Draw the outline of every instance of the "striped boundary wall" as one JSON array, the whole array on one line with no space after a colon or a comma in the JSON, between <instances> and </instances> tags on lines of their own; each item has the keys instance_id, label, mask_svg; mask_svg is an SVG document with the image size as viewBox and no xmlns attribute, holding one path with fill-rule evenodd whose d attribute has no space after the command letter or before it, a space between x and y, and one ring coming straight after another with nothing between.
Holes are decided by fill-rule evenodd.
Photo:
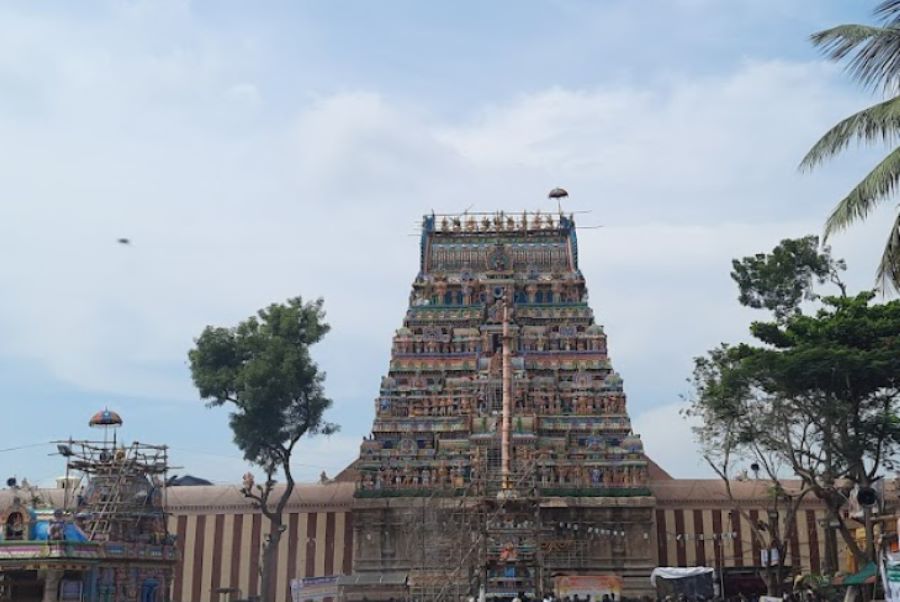
<instances>
[{"instance_id":1,"label":"striped boundary wall","mask_svg":"<svg viewBox=\"0 0 900 602\"><path fill-rule=\"evenodd\" d=\"M658 566L696 566L722 567L761 566L761 552L759 544L753 538L750 525L737 511L724 508L701 508L693 509L689 507L657 507L655 514ZM789 544L785 563L800 568L802 573L820 573L825 557L825 539L823 521L826 515L823 507L811 508L801 508L797 516L795 527L787 537ZM747 511L752 520L766 520L765 509L753 508Z\"/></svg>"},{"instance_id":2,"label":"striped boundary wall","mask_svg":"<svg viewBox=\"0 0 900 602\"><path fill-rule=\"evenodd\" d=\"M243 596L259 594L261 551L270 523L240 496L236 487L213 486L170 489L170 531L176 535L181 561L176 567L172 602L219 602L228 598L212 594L217 588L238 588ZM752 536L750 525L736 509L746 512L752 520L766 520L766 483L741 483L739 500L726 499L717 481L668 479L650 483L656 500L654 534L658 566L748 567L761 565L761 548ZM343 483L328 486L304 485L289 502L284 521L285 529L277 553L276 600L290 601L290 579L353 573L353 483ZM825 559L824 506L809 497L800 508L795 529L789 535L789 552L785 561L806 573L820 573Z\"/></svg>"},{"instance_id":3,"label":"striped boundary wall","mask_svg":"<svg viewBox=\"0 0 900 602\"><path fill-rule=\"evenodd\" d=\"M219 588L238 588L243 596L260 594L260 569L262 544L270 529L270 522L259 513L173 514L170 519L170 531L176 534L181 562L175 569L172 602L218 602L229 598L213 594ZM291 512L285 514L285 531L279 543L277 558L276 600L290 601L290 579L352 573L352 514L348 511L327 511Z\"/></svg>"}]
</instances>

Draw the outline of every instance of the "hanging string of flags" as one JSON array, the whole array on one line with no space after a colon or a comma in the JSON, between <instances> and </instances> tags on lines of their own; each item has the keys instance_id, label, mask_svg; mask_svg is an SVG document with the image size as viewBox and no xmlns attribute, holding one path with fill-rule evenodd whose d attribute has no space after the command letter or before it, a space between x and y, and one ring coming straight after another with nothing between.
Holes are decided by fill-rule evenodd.
<instances>
[{"instance_id":1,"label":"hanging string of flags","mask_svg":"<svg viewBox=\"0 0 900 602\"><path fill-rule=\"evenodd\" d=\"M582 533L587 536L592 538L603 537L616 537L623 538L627 535L625 530L617 527L613 528L566 522L559 522L557 529L559 531L572 533L576 535ZM649 539L649 533L644 532L641 537L644 539Z\"/></svg>"},{"instance_id":2,"label":"hanging string of flags","mask_svg":"<svg viewBox=\"0 0 900 602\"><path fill-rule=\"evenodd\" d=\"M666 532L666 540L685 541L725 541L738 539L739 535L736 531L728 531L730 532L710 533L674 533Z\"/></svg>"},{"instance_id":3,"label":"hanging string of flags","mask_svg":"<svg viewBox=\"0 0 900 602\"><path fill-rule=\"evenodd\" d=\"M557 526L558 531L577 533L583 533L592 537L626 537L626 531L618 526L599 526L568 522L559 522ZM731 541L739 538L739 533L735 530L726 532L704 533L678 533L666 532L666 539L678 541ZM649 539L649 532L641 534L643 539Z\"/></svg>"},{"instance_id":4,"label":"hanging string of flags","mask_svg":"<svg viewBox=\"0 0 900 602\"><path fill-rule=\"evenodd\" d=\"M590 537L626 537L626 531L618 526L612 528L568 522L559 522L556 526L558 532L582 533ZM718 542L733 541L740 538L740 533L736 531L726 531L710 533L682 533L666 532L665 537L667 541L685 542L708 541ZM649 539L649 533L645 532L640 536L644 539Z\"/></svg>"}]
</instances>

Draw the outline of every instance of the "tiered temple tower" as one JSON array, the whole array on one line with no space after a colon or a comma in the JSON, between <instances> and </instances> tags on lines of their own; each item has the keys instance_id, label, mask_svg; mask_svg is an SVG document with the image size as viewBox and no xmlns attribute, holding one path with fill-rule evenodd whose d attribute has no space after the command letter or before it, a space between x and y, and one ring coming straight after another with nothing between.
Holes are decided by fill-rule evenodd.
<instances>
[{"instance_id":1,"label":"tiered temple tower","mask_svg":"<svg viewBox=\"0 0 900 602\"><path fill-rule=\"evenodd\" d=\"M624 593L647 591L644 579L654 564L653 500L647 488L647 463L640 438L632 432L621 378L610 365L604 328L595 322L578 260L576 229L571 215L498 214L426 216L422 225L420 270L414 282L403 326L396 331L388 374L382 379L372 434L362 443L354 521L356 531L354 565L356 573L405 573L424 597L449 599L484 586L489 593L546 591L562 575L597 575L622 580Z\"/></svg>"}]
</instances>

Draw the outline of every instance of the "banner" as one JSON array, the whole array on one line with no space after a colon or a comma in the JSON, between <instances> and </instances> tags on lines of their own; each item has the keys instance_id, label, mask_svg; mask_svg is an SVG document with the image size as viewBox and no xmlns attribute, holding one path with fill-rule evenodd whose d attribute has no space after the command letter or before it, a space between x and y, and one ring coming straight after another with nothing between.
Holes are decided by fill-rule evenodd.
<instances>
[{"instance_id":1,"label":"banner","mask_svg":"<svg viewBox=\"0 0 900 602\"><path fill-rule=\"evenodd\" d=\"M619 599L622 587L622 581L620 577L613 575L597 575L595 576L561 576L556 578L556 593L557 597L576 596L583 597L590 595L592 600L601 600L604 594Z\"/></svg>"},{"instance_id":2,"label":"banner","mask_svg":"<svg viewBox=\"0 0 900 602\"><path fill-rule=\"evenodd\" d=\"M771 565L776 565L780 564L779 552L777 548L773 548L769 549L764 549L760 550L761 562L762 566Z\"/></svg>"},{"instance_id":3,"label":"banner","mask_svg":"<svg viewBox=\"0 0 900 602\"><path fill-rule=\"evenodd\" d=\"M320 577L297 579L291 579L290 584L291 596L292 602L301 602L312 601L317 602L323 600L327 597L337 599L338 592L338 588L337 584L338 576L327 576L325 577Z\"/></svg>"}]
</instances>

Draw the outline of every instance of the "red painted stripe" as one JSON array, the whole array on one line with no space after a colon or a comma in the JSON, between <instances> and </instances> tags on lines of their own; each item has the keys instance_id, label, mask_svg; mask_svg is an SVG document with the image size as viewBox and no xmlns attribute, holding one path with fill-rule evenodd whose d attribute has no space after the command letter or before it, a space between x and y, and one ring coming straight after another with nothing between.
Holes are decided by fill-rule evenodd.
<instances>
[{"instance_id":1,"label":"red painted stripe","mask_svg":"<svg viewBox=\"0 0 900 602\"><path fill-rule=\"evenodd\" d=\"M800 552L797 521L799 517L799 512L795 513L793 524L789 534L790 552L791 555L790 562L795 571L799 572L802 567L802 562Z\"/></svg>"},{"instance_id":2,"label":"red painted stripe","mask_svg":"<svg viewBox=\"0 0 900 602\"><path fill-rule=\"evenodd\" d=\"M261 526L262 516L259 512L252 515L251 541L250 558L250 571L248 589L248 595L253 596L258 595L258 590L261 536Z\"/></svg>"},{"instance_id":3,"label":"red painted stripe","mask_svg":"<svg viewBox=\"0 0 900 602\"><path fill-rule=\"evenodd\" d=\"M334 571L335 535L335 523L336 521L334 512L327 512L326 517L325 544L325 550L324 571L326 576L332 575Z\"/></svg>"},{"instance_id":4,"label":"red painted stripe","mask_svg":"<svg viewBox=\"0 0 900 602\"><path fill-rule=\"evenodd\" d=\"M819 551L818 532L815 511L811 510L806 510L806 516L808 533L807 538L809 547L810 569L813 574L819 574L821 569Z\"/></svg>"},{"instance_id":5,"label":"red painted stripe","mask_svg":"<svg viewBox=\"0 0 900 602\"><path fill-rule=\"evenodd\" d=\"M757 537L752 536L752 529L751 532L751 536L753 560L753 566L761 566L760 544ZM759 514L758 510L750 510L748 514L753 525L759 524Z\"/></svg>"},{"instance_id":6,"label":"red painted stripe","mask_svg":"<svg viewBox=\"0 0 900 602\"><path fill-rule=\"evenodd\" d=\"M290 513L288 520L288 529L287 533L288 541L288 561L287 572L288 584L291 580L299 577L298 570L298 557L299 519L299 513ZM290 597L290 589L288 589L287 596L287 602L291 602Z\"/></svg>"},{"instance_id":7,"label":"red painted stripe","mask_svg":"<svg viewBox=\"0 0 900 602\"><path fill-rule=\"evenodd\" d=\"M221 572L222 550L224 530L224 514L217 514L215 517L214 529L213 554L210 585L210 589L222 587L221 580Z\"/></svg>"},{"instance_id":8,"label":"red painted stripe","mask_svg":"<svg viewBox=\"0 0 900 602\"><path fill-rule=\"evenodd\" d=\"M272 556L272 564L269 568L269 590L267 593L267 600L277 600L277 585L278 569L280 553L280 539L277 545L275 547ZM283 515L280 516L281 520L283 521ZM277 528L272 525L272 529ZM284 537L283 532L280 537Z\"/></svg>"},{"instance_id":9,"label":"red painted stripe","mask_svg":"<svg viewBox=\"0 0 900 602\"><path fill-rule=\"evenodd\" d=\"M721 510L715 510L712 512L713 544L713 550L715 561L715 565L717 568L724 565L724 560L723 555L725 538L722 537L723 533L722 526L722 515Z\"/></svg>"},{"instance_id":10,"label":"red painted stripe","mask_svg":"<svg viewBox=\"0 0 900 602\"><path fill-rule=\"evenodd\" d=\"M344 542L342 568L342 574L347 575L352 574L353 542L354 544L353 519L353 513L349 511L345 513L345 523Z\"/></svg>"},{"instance_id":11,"label":"red painted stripe","mask_svg":"<svg viewBox=\"0 0 900 602\"><path fill-rule=\"evenodd\" d=\"M238 589L240 581L240 560L242 548L243 514L236 514L234 517L233 527L231 555L230 580L229 587Z\"/></svg>"},{"instance_id":12,"label":"red painted stripe","mask_svg":"<svg viewBox=\"0 0 900 602\"><path fill-rule=\"evenodd\" d=\"M704 538L703 519L702 510L693 510L694 526L695 554L696 566L706 566L705 543Z\"/></svg>"},{"instance_id":13,"label":"red painted stripe","mask_svg":"<svg viewBox=\"0 0 900 602\"><path fill-rule=\"evenodd\" d=\"M195 542L194 549L193 568L192 591L192 600L200 600L203 588L202 577L203 564L204 560L205 532L206 515L198 515L196 523Z\"/></svg>"},{"instance_id":14,"label":"red painted stripe","mask_svg":"<svg viewBox=\"0 0 900 602\"><path fill-rule=\"evenodd\" d=\"M684 526L684 517L683 510L677 508L674 512L676 536L676 547L677 565L681 567L687 567L686 550L686 540Z\"/></svg>"},{"instance_id":15,"label":"red painted stripe","mask_svg":"<svg viewBox=\"0 0 900 602\"><path fill-rule=\"evenodd\" d=\"M316 528L317 528L317 512L310 512L307 516L307 530L306 557L305 572L304 576L309 577L315 576L315 561L317 538Z\"/></svg>"},{"instance_id":16,"label":"red painted stripe","mask_svg":"<svg viewBox=\"0 0 900 602\"><path fill-rule=\"evenodd\" d=\"M658 554L658 566L669 566L667 544L667 529L666 524L665 511L657 509L656 514L657 540Z\"/></svg>"},{"instance_id":17,"label":"red painted stripe","mask_svg":"<svg viewBox=\"0 0 900 602\"><path fill-rule=\"evenodd\" d=\"M176 534L176 545L178 552L178 557L180 560L176 565L175 570L173 588L173 594L176 598L180 598L184 597L181 591L183 584L183 567L186 560L185 555L185 543L187 527L187 517L183 515L177 517Z\"/></svg>"},{"instance_id":18,"label":"red painted stripe","mask_svg":"<svg viewBox=\"0 0 900 602\"><path fill-rule=\"evenodd\" d=\"M743 557L743 547L741 525L741 516L738 510L736 509L730 511L730 521L731 529L734 534L734 559L733 566L743 566L744 562Z\"/></svg>"}]
</instances>

